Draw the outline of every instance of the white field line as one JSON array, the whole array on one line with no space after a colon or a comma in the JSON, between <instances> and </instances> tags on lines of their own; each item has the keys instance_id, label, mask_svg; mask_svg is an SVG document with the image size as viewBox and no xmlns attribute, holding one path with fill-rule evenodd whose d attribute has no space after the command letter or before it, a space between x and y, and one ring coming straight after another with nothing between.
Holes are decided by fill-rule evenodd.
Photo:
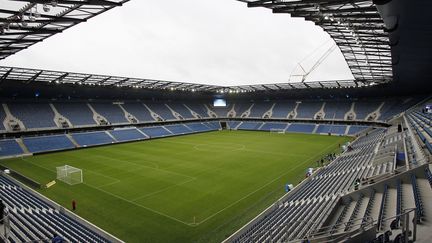
<instances>
[{"instance_id":1,"label":"white field line","mask_svg":"<svg viewBox=\"0 0 432 243\"><path fill-rule=\"evenodd\" d=\"M316 156L316 154L315 155L306 160L302 163L298 165L290 170L282 174L278 177L267 183L256 190L248 194L236 201L224 208L215 213L201 221L195 224L198 225L199 225L203 223L212 218L218 214L233 206L243 200L252 195L263 188L270 184L279 179L293 170L305 164L306 163L308 163L313 160ZM323 152L327 150L331 147L335 145L333 143L322 150L318 153L317 154L321 154Z\"/></svg>"},{"instance_id":2,"label":"white field line","mask_svg":"<svg viewBox=\"0 0 432 243\"><path fill-rule=\"evenodd\" d=\"M159 169L159 165L153 162L148 161L144 160L140 160L143 162L150 164L155 167L140 165L142 167L150 168ZM115 158L106 156L104 155L97 154L95 155L91 155L95 157L100 157L105 159L119 161L124 162L124 160L120 160ZM127 160L126 162L128 162Z\"/></svg>"},{"instance_id":3,"label":"white field line","mask_svg":"<svg viewBox=\"0 0 432 243\"><path fill-rule=\"evenodd\" d=\"M172 185L166 187L154 192L143 195L131 200L131 201L135 201L134 202L145 198L150 197L159 193L163 192L172 188L178 186L185 184L186 184L195 180L196 180L195 177L194 179L190 179L186 181Z\"/></svg>"},{"instance_id":4,"label":"white field line","mask_svg":"<svg viewBox=\"0 0 432 243\"><path fill-rule=\"evenodd\" d=\"M154 167L142 165L134 162L123 160L121 160L116 158L106 157L108 159L117 161L123 163L127 163L132 164L135 166L143 168L147 168L164 172L170 174L176 175L191 179L196 179L196 177L194 177L187 175L179 173L166 170L160 168L156 168ZM104 157L105 156L97 155L100 157Z\"/></svg>"},{"instance_id":5,"label":"white field line","mask_svg":"<svg viewBox=\"0 0 432 243\"><path fill-rule=\"evenodd\" d=\"M165 214L150 208L144 206L140 204L134 202L112 193L104 190L100 188L93 186L84 182L83 184L85 184L90 187L94 189L102 192L119 199L125 201L134 205L142 208L152 212L170 219L183 224L189 226L193 227L192 224L178 219L169 215ZM56 173L56 171L43 167L31 161L24 159L23 160L28 162L35 166L45 170L50 171L54 173Z\"/></svg>"},{"instance_id":6,"label":"white field line","mask_svg":"<svg viewBox=\"0 0 432 243\"><path fill-rule=\"evenodd\" d=\"M110 183L104 184L100 186L96 187L98 188L101 188L112 185L116 184L122 181L120 180L116 181Z\"/></svg>"},{"instance_id":7,"label":"white field line","mask_svg":"<svg viewBox=\"0 0 432 243\"><path fill-rule=\"evenodd\" d=\"M90 187L132 204L136 206L140 207L157 214L168 218L175 221L186 225L191 227L195 227L201 224L214 217L222 212L238 203L262 189L275 181L279 179L293 170L310 161L318 154L320 154L335 144L331 144L322 150L321 151L290 170L282 174L276 178L257 189L241 198L201 221L200 222L190 223L183 221L169 215L162 213L158 211L144 206L133 201L129 200L117 195L99 188L98 188L86 183L83 183ZM179 175L191 178L191 180L183 183L184 184L193 180L197 179L197 178L161 169L157 169L162 171ZM57 172L40 166L25 159L22 159L38 167L54 172ZM155 169L154 167L149 167L127 161L128 162L139 166L148 168ZM108 158L122 162L126 162L124 161L108 157ZM194 143L183 143L183 144L198 145ZM178 142L166 141L166 142L182 144ZM171 188L178 185L172 185ZM169 189L167 188L161 189L162 190ZM156 192L152 193L156 195ZM104 157L103 155L99 157Z\"/></svg>"},{"instance_id":8,"label":"white field line","mask_svg":"<svg viewBox=\"0 0 432 243\"><path fill-rule=\"evenodd\" d=\"M229 151L238 151L240 150L245 151L262 153L274 155L286 155L286 153L282 153L267 151L255 149L247 149L245 145L244 144L232 143L202 143L198 144L192 143L178 142L170 141L166 141L166 142L175 144L194 145L193 147L195 150L202 151L212 151L198 148L200 146L210 146L214 145L216 146L226 144L237 145L242 146L239 148L232 149ZM299 154L291 153L288 155L298 157L304 157L304 155L303 154ZM228 148L229 145L227 145Z\"/></svg>"},{"instance_id":9,"label":"white field line","mask_svg":"<svg viewBox=\"0 0 432 243\"><path fill-rule=\"evenodd\" d=\"M87 172L88 172L104 177L108 178L117 182L120 182L120 180L116 178L106 175L102 174L92 170L85 169L86 171Z\"/></svg>"},{"instance_id":10,"label":"white field line","mask_svg":"<svg viewBox=\"0 0 432 243\"><path fill-rule=\"evenodd\" d=\"M159 215L163 216L170 219L188 226L191 226L191 223L186 222L178 219L169 215L163 213L153 209L149 208L137 203L112 193L104 190L100 188L95 187L91 185L87 184L90 187L105 193L121 200L125 201L134 205L142 208L152 212Z\"/></svg>"}]
</instances>

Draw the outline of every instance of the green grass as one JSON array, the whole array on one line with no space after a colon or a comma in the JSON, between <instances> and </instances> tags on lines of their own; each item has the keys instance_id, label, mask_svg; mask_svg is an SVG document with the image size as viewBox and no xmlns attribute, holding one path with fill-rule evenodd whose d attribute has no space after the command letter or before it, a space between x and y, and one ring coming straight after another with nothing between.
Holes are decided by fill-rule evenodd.
<instances>
[{"instance_id":1,"label":"green grass","mask_svg":"<svg viewBox=\"0 0 432 243\"><path fill-rule=\"evenodd\" d=\"M221 131L108 146L42 155L20 159L5 160L0 163L25 175L41 183L47 183L55 178L55 167L66 164L83 169L84 183L72 187L61 182L50 188L39 191L46 196L68 208L73 198L77 201L78 214L100 227L127 242L219 242L241 227L284 194L284 184L288 183L296 184L303 179L307 167L315 167L317 159L326 154L337 150L339 144L346 142L350 138L329 136L297 134L274 134L265 132Z\"/></svg>"}]
</instances>

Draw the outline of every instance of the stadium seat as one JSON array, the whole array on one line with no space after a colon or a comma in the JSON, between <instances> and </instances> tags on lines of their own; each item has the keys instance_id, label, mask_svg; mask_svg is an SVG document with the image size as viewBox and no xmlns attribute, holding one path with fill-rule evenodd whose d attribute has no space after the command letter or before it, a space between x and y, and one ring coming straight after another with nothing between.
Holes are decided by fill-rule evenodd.
<instances>
[{"instance_id":1,"label":"stadium seat","mask_svg":"<svg viewBox=\"0 0 432 243\"><path fill-rule=\"evenodd\" d=\"M31 137L23 138L23 142L30 152L35 153L40 152L44 152L58 150L71 149L76 147L73 144L66 135L55 135L51 136Z\"/></svg>"}]
</instances>

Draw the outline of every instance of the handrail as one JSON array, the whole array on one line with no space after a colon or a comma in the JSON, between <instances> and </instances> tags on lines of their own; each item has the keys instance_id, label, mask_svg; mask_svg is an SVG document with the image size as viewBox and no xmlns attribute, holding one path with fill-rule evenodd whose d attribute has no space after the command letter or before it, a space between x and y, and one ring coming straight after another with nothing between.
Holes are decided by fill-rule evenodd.
<instances>
[{"instance_id":1,"label":"handrail","mask_svg":"<svg viewBox=\"0 0 432 243\"><path fill-rule=\"evenodd\" d=\"M337 224L337 226L346 226L352 222L365 220L367 223L366 225L362 225L362 223L356 224L351 224L351 227L357 229L346 232L338 234L328 234L334 226L334 225L327 226L320 229L318 233L313 232L305 237L306 239L313 240L318 240L321 242L337 242L342 241L346 238L360 232L364 232L371 227L375 226L378 220L374 220L372 217L368 216L363 218L359 219L352 220L344 223ZM406 208L401 213L394 216L382 219L382 222L392 221L396 219L400 218L405 220L404 226L406 226L406 230L408 230L409 216L408 221L406 216L414 212L413 228L413 232L412 236L414 240L416 237L416 228L417 224L415 210L416 212L416 208ZM298 239L289 242L303 242L305 239ZM324 231L321 229L327 229L330 228L330 231ZM324 239L326 238L330 238L332 239ZM405 235L407 238L408 234ZM331 238L333 235L335 237ZM354 227L359 226L361 227Z\"/></svg>"}]
</instances>

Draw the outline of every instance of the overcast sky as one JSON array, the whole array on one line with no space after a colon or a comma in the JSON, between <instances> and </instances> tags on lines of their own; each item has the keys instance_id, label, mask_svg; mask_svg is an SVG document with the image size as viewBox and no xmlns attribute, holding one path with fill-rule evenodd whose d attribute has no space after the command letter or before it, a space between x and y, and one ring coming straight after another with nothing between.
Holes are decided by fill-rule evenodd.
<instances>
[{"instance_id":1,"label":"overcast sky","mask_svg":"<svg viewBox=\"0 0 432 243\"><path fill-rule=\"evenodd\" d=\"M0 65L111 75L209 84L232 85L288 82L291 73L299 74L297 64L312 53L314 54L302 62L307 71L321 55L334 43L322 29L309 22L283 14L272 14L270 10L262 8L247 8L246 4L232 0L132 0L123 6L114 9L48 39L1 61ZM338 48L313 72L308 76L308 80L319 80L352 79L351 74Z\"/></svg>"}]
</instances>

